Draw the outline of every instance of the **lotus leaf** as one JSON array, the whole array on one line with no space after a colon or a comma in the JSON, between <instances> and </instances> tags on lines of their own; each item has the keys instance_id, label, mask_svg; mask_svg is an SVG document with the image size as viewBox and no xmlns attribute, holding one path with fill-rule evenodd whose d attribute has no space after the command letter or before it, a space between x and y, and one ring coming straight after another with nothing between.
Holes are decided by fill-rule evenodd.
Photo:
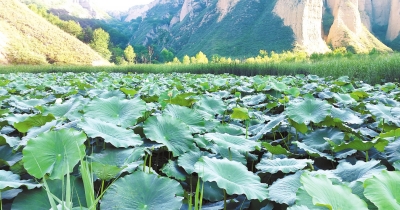
<instances>
[{"instance_id":1,"label":"lotus leaf","mask_svg":"<svg viewBox=\"0 0 400 210\"><path fill-rule=\"evenodd\" d=\"M49 132L40 134L39 136L28 141L27 145L23 150L23 158L24 166L28 173L37 178L42 178L45 174L49 174L50 179L61 179L67 173L71 172L75 166L85 154L85 148L84 143L87 139L84 133L73 130L61 130L57 131L49 131Z\"/></svg>"},{"instance_id":2,"label":"lotus leaf","mask_svg":"<svg viewBox=\"0 0 400 210\"><path fill-rule=\"evenodd\" d=\"M1 192L7 190L15 188L20 188L18 187L24 186L28 188L28 189L32 189L37 188L41 186L40 184L36 184L29 180L20 180L20 176L9 171L1 170L0 171L0 190Z\"/></svg>"},{"instance_id":3,"label":"lotus leaf","mask_svg":"<svg viewBox=\"0 0 400 210\"><path fill-rule=\"evenodd\" d=\"M93 138L100 137L104 139L104 141L109 143L116 147L123 147L125 148L131 146L138 146L143 144L141 137L133 132L132 130L128 130L124 128L113 125L115 124L105 122L90 118L85 118L85 121L78 124L78 126L82 128L89 137Z\"/></svg>"},{"instance_id":4,"label":"lotus leaf","mask_svg":"<svg viewBox=\"0 0 400 210\"><path fill-rule=\"evenodd\" d=\"M283 204L292 205L295 203L296 199L296 193L299 187L301 187L300 178L303 172L302 171L298 171L294 174L285 176L285 177L276 181L268 188L269 192L269 196L270 200Z\"/></svg>"},{"instance_id":5,"label":"lotus leaf","mask_svg":"<svg viewBox=\"0 0 400 210\"><path fill-rule=\"evenodd\" d=\"M295 103L289 103L288 108L287 106L286 112L290 119L300 124L303 123L309 124L307 123L311 122L318 123L323 121L324 120L326 116L330 115L332 106L328 103L324 101L308 98L303 101L299 103L293 104Z\"/></svg>"},{"instance_id":6,"label":"lotus leaf","mask_svg":"<svg viewBox=\"0 0 400 210\"><path fill-rule=\"evenodd\" d=\"M120 178L111 185L107 190L100 205L101 209L135 209L139 210L143 209L178 209L182 206L183 194L182 188L177 181L164 177L160 177L154 174L149 174L142 172L136 172L134 173Z\"/></svg>"},{"instance_id":7,"label":"lotus leaf","mask_svg":"<svg viewBox=\"0 0 400 210\"><path fill-rule=\"evenodd\" d=\"M400 190L399 192L400 184L400 171L387 171L383 170L381 173L374 175L374 177L364 181L364 189L365 187L364 193L365 197L371 201L380 209L400 209Z\"/></svg>"},{"instance_id":8,"label":"lotus leaf","mask_svg":"<svg viewBox=\"0 0 400 210\"><path fill-rule=\"evenodd\" d=\"M193 142L194 144L193 137L190 132L187 125L177 119L166 116L152 116L145 122L143 127L146 137L153 141L163 144L171 151L175 157L180 155L190 150L194 147Z\"/></svg>"},{"instance_id":9,"label":"lotus leaf","mask_svg":"<svg viewBox=\"0 0 400 210\"><path fill-rule=\"evenodd\" d=\"M211 182L215 181L219 187L226 190L227 194L231 195L236 194L245 194L248 199L257 199L261 201L268 198L267 184L261 183L259 177L248 171L246 166L234 161L230 161L226 159L219 159L211 158L204 156L195 165L195 170L203 180Z\"/></svg>"},{"instance_id":10,"label":"lotus leaf","mask_svg":"<svg viewBox=\"0 0 400 210\"><path fill-rule=\"evenodd\" d=\"M263 158L255 167L263 172L267 172L273 174L278 173L276 172L281 171L284 173L288 173L295 172L304 168L309 164L313 164L314 160L304 159L291 159L293 158L287 159L272 159Z\"/></svg>"},{"instance_id":11,"label":"lotus leaf","mask_svg":"<svg viewBox=\"0 0 400 210\"><path fill-rule=\"evenodd\" d=\"M221 147L230 148L235 150L240 151L246 152L253 151L260 147L260 143L254 141L248 140L244 137L238 136L233 136L228 134L212 133L207 133L203 136L209 141L211 141Z\"/></svg>"}]
</instances>

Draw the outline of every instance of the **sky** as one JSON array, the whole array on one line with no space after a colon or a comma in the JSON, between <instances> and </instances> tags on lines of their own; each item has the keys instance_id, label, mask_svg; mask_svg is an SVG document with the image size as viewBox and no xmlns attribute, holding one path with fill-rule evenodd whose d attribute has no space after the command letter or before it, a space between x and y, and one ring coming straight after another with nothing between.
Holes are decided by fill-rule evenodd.
<instances>
[{"instance_id":1,"label":"sky","mask_svg":"<svg viewBox=\"0 0 400 210\"><path fill-rule=\"evenodd\" d=\"M103 9L108 10L126 10L133 6L137 5L141 5L150 3L151 2L155 0L93 0L94 3Z\"/></svg>"}]
</instances>

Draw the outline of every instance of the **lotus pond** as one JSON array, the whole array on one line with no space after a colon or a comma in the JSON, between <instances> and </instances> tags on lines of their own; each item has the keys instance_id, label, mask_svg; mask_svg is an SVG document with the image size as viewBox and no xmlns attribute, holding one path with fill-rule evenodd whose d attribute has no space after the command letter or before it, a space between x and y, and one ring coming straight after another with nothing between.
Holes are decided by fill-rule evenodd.
<instances>
[{"instance_id":1,"label":"lotus pond","mask_svg":"<svg viewBox=\"0 0 400 210\"><path fill-rule=\"evenodd\" d=\"M0 192L2 209L172 209L285 209L296 210L319 209L400 209L400 89L398 83L387 83L374 86L344 77L338 79L317 77L312 75L239 77L231 75L155 74L100 73L51 73L35 74L21 73L0 75L1 118L0 151Z\"/></svg>"}]
</instances>

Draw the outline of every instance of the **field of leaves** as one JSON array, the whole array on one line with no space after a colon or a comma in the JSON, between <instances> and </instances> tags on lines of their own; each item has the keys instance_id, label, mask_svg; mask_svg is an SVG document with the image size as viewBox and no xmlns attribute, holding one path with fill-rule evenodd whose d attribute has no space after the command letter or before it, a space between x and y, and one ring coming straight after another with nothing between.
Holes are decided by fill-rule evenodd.
<instances>
[{"instance_id":1,"label":"field of leaves","mask_svg":"<svg viewBox=\"0 0 400 210\"><path fill-rule=\"evenodd\" d=\"M119 209L228 209L286 209L295 210L318 209L400 209L400 92L399 83L388 83L374 86L344 77L336 79L302 75L278 77L272 76L239 77L230 75L154 74L101 73L57 73L35 74L23 73L0 75L1 118L0 151L0 190L3 209Z\"/></svg>"}]
</instances>

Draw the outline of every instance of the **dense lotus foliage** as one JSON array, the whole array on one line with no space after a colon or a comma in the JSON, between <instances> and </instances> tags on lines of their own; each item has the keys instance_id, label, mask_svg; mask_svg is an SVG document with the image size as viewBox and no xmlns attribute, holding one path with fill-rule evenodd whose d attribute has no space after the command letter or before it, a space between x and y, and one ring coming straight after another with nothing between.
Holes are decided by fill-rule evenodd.
<instances>
[{"instance_id":1,"label":"dense lotus foliage","mask_svg":"<svg viewBox=\"0 0 400 210\"><path fill-rule=\"evenodd\" d=\"M279 77L269 76L248 77L227 75L159 74L102 73L59 73L31 74L23 73L0 75L0 96L1 100L0 119L0 189L3 208L8 209L51 209L54 205L48 195L50 191L60 210L69 205L77 209L190 209L195 202L207 210L222 209L334 209L400 209L400 97L399 83L388 83L374 86L344 77L336 79L301 75ZM94 188L88 190L88 179Z\"/></svg>"}]
</instances>

